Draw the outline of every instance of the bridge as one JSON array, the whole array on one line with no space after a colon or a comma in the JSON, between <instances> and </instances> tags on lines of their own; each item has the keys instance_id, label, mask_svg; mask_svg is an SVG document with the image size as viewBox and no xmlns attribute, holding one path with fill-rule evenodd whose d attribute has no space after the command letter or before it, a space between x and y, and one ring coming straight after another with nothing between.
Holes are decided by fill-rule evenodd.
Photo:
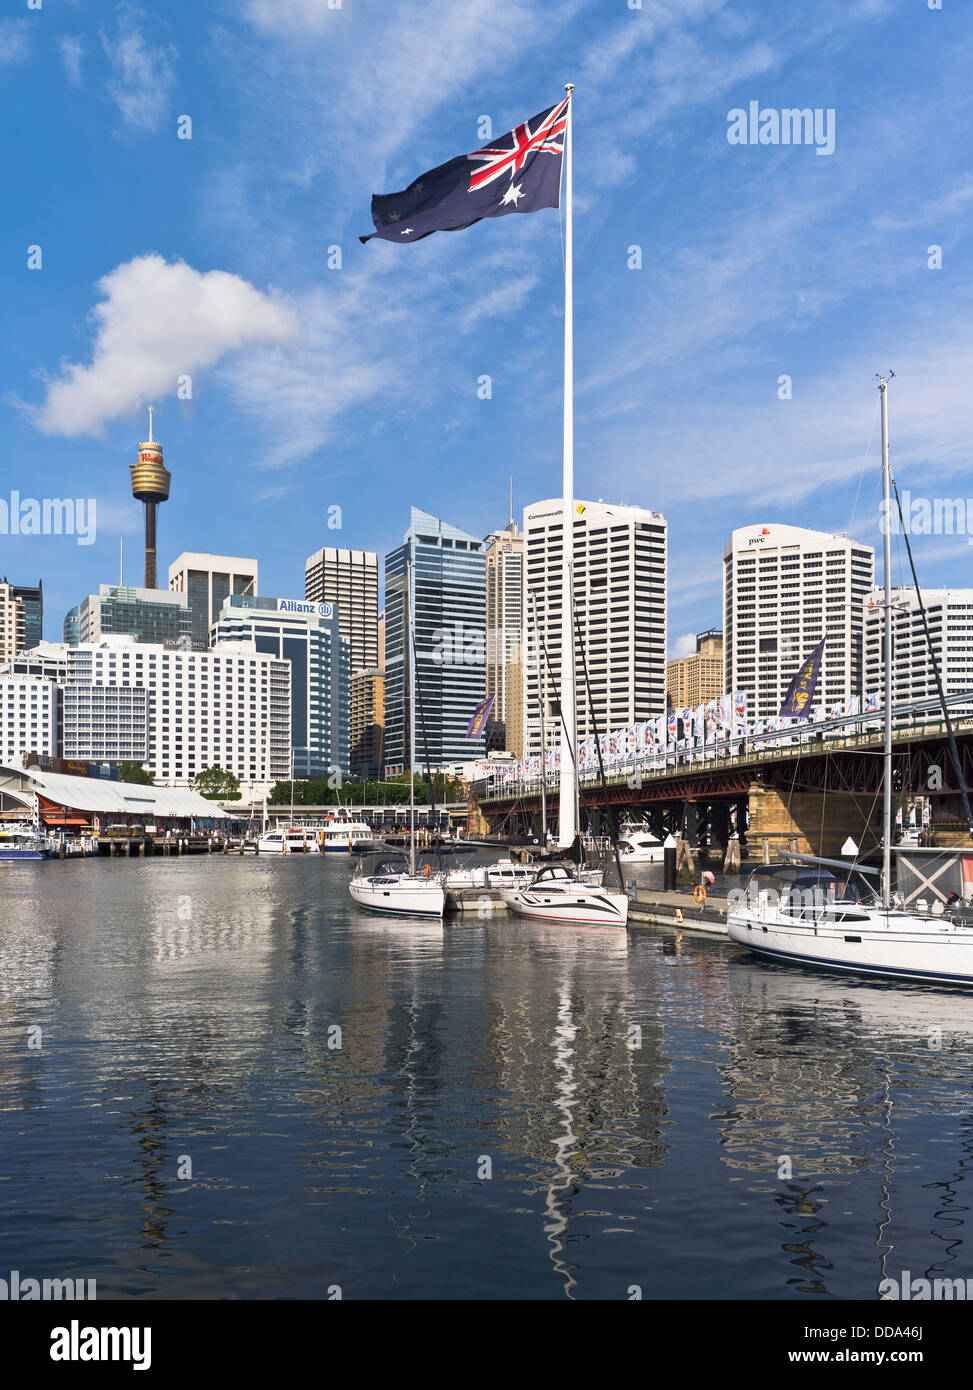
<instances>
[{"instance_id":1,"label":"bridge","mask_svg":"<svg viewBox=\"0 0 973 1390\"><path fill-rule=\"evenodd\" d=\"M738 828L742 851L766 841L772 854L787 849L832 857L850 835L864 852L880 844L884 739L882 710L746 737L729 738L708 748L656 750L640 759L632 757L606 765L604 785L599 774L583 773L579 789L581 817L596 834L605 830L609 816L646 819L656 834L681 833L692 845L718 852ZM931 813L928 842L945 846L970 843L939 701L897 707L893 712L893 802L929 798ZM541 822L541 778L502 782L502 774L473 788L480 812L492 833L537 834ZM948 698L965 784L973 783L973 695ZM558 779L547 777L546 795L549 824L557 826Z\"/></svg>"}]
</instances>

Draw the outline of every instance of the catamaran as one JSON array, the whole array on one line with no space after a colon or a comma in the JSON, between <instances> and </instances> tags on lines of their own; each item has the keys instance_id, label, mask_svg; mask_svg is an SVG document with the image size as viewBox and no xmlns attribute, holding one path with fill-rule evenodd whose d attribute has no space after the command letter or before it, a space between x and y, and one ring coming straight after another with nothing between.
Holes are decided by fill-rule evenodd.
<instances>
[{"instance_id":1,"label":"catamaran","mask_svg":"<svg viewBox=\"0 0 973 1390\"><path fill-rule=\"evenodd\" d=\"M408 861L387 856L385 860L371 867L362 859L349 883L349 892L353 900L370 910L396 916L442 919L445 908L445 890L441 875L435 874L428 863L419 874L416 870L415 795L414 780L414 710L415 706L414 649L411 632L412 626L411 564L407 564L405 579L406 645L409 672L409 740L410 829Z\"/></svg>"},{"instance_id":2,"label":"catamaran","mask_svg":"<svg viewBox=\"0 0 973 1390\"><path fill-rule=\"evenodd\" d=\"M773 960L875 976L890 976L946 985L973 985L973 928L964 917L903 909L892 892L891 865L892 817L892 676L891 521L887 396L887 380L879 378L882 425L884 548L884 676L883 862L880 890L872 895L864 893L858 901L815 892L785 891L779 894L758 890L752 880L746 903L728 913L728 933L731 940ZM969 803L940 681L940 697L968 824L970 820ZM798 862L878 876L877 870L806 856L789 855ZM929 650L938 679L938 658Z\"/></svg>"}]
</instances>

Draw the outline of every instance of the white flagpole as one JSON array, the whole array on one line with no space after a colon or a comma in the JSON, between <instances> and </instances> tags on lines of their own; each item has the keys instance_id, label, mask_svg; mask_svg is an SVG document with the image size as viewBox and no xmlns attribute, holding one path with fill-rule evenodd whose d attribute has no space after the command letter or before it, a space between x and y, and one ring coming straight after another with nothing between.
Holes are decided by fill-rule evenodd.
<instances>
[{"instance_id":1,"label":"white flagpole","mask_svg":"<svg viewBox=\"0 0 973 1390\"><path fill-rule=\"evenodd\" d=\"M565 194L564 406L563 423L563 521L561 613L562 621L560 694L562 719L561 726L558 846L565 849L573 844L577 831L576 793L577 777L572 748L577 739L576 720L573 605L572 598L574 495L573 422L573 216L572 127L573 84L565 84L568 95L564 148Z\"/></svg>"}]
</instances>

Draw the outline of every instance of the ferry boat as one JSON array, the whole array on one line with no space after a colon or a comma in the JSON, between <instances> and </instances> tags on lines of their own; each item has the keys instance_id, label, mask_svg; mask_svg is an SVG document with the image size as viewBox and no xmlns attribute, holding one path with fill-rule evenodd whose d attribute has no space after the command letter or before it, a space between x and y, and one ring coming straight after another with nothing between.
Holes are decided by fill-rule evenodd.
<instances>
[{"instance_id":1,"label":"ferry boat","mask_svg":"<svg viewBox=\"0 0 973 1390\"><path fill-rule=\"evenodd\" d=\"M319 853L319 846L315 837L315 831L306 827L278 827L263 834L257 840L258 854Z\"/></svg>"},{"instance_id":2,"label":"ferry boat","mask_svg":"<svg viewBox=\"0 0 973 1390\"><path fill-rule=\"evenodd\" d=\"M36 860L54 857L57 851L53 841L39 829L25 824L0 827L0 860Z\"/></svg>"},{"instance_id":3,"label":"ferry boat","mask_svg":"<svg viewBox=\"0 0 973 1390\"><path fill-rule=\"evenodd\" d=\"M348 853L352 848L359 849L371 848L375 843L375 838L370 826L362 820L354 820L348 812L339 812L337 816L307 828L314 833L321 852L325 853L336 852Z\"/></svg>"}]
</instances>

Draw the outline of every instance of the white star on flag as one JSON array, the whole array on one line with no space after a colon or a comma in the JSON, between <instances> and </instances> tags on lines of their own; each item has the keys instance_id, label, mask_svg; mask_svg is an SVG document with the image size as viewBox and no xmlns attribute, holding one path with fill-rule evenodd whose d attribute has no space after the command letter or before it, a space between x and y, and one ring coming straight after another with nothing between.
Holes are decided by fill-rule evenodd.
<instances>
[{"instance_id":1,"label":"white star on flag","mask_svg":"<svg viewBox=\"0 0 973 1390\"><path fill-rule=\"evenodd\" d=\"M512 202L516 208L519 199L523 196L523 190L522 185L517 185L511 184L500 202L501 206Z\"/></svg>"}]
</instances>

